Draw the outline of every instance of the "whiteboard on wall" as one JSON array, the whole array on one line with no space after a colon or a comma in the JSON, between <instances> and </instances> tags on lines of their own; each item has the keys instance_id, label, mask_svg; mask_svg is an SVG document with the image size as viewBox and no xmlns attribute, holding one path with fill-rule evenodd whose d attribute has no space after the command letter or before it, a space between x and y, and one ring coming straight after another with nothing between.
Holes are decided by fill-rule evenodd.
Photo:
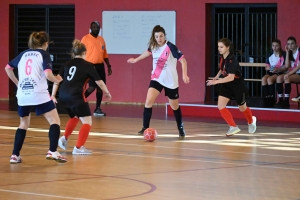
<instances>
[{"instance_id":1,"label":"whiteboard on wall","mask_svg":"<svg viewBox=\"0 0 300 200\"><path fill-rule=\"evenodd\" d=\"M102 16L102 26L103 36L105 40L108 54L140 54L147 50L149 40L151 36L152 29L157 25L161 26L165 29L166 33L167 40L174 44L176 43L176 15L175 11L103 11Z\"/></svg>"}]
</instances>

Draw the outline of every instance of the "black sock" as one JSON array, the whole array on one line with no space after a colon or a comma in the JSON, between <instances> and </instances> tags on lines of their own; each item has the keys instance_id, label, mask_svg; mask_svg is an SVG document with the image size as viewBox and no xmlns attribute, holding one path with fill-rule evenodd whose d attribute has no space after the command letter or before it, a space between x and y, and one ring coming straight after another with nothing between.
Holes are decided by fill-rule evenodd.
<instances>
[{"instance_id":1,"label":"black sock","mask_svg":"<svg viewBox=\"0 0 300 200\"><path fill-rule=\"evenodd\" d=\"M152 108L153 107L149 108L144 107L143 118L143 128L149 128L150 124L150 120L152 115Z\"/></svg>"},{"instance_id":2,"label":"black sock","mask_svg":"<svg viewBox=\"0 0 300 200\"><path fill-rule=\"evenodd\" d=\"M18 128L16 131L14 143L14 148L12 154L17 155L15 156L19 156L26 136L26 131L27 130Z\"/></svg>"},{"instance_id":3,"label":"black sock","mask_svg":"<svg viewBox=\"0 0 300 200\"><path fill-rule=\"evenodd\" d=\"M285 83L285 97L288 93L288 97L291 92L291 83Z\"/></svg>"},{"instance_id":4,"label":"black sock","mask_svg":"<svg viewBox=\"0 0 300 200\"><path fill-rule=\"evenodd\" d=\"M269 95L275 97L275 84L270 84L272 85L268 85L268 87Z\"/></svg>"},{"instance_id":5,"label":"black sock","mask_svg":"<svg viewBox=\"0 0 300 200\"><path fill-rule=\"evenodd\" d=\"M96 95L96 108L100 108L103 96L102 90L101 92L97 92Z\"/></svg>"},{"instance_id":6,"label":"black sock","mask_svg":"<svg viewBox=\"0 0 300 200\"><path fill-rule=\"evenodd\" d=\"M95 88L91 87L89 87L85 92L84 94L86 99L90 94L92 94Z\"/></svg>"},{"instance_id":7,"label":"black sock","mask_svg":"<svg viewBox=\"0 0 300 200\"><path fill-rule=\"evenodd\" d=\"M263 97L267 97L269 95L268 90L268 85L263 85L262 88Z\"/></svg>"},{"instance_id":8,"label":"black sock","mask_svg":"<svg viewBox=\"0 0 300 200\"><path fill-rule=\"evenodd\" d=\"M183 127L182 119L182 115L180 107L179 106L177 110L173 110L173 111L176 121L178 129L182 129Z\"/></svg>"},{"instance_id":9,"label":"black sock","mask_svg":"<svg viewBox=\"0 0 300 200\"><path fill-rule=\"evenodd\" d=\"M49 150L53 152L57 151L58 142L60 134L60 126L57 124L52 124L49 129L49 134L50 148Z\"/></svg>"},{"instance_id":10,"label":"black sock","mask_svg":"<svg viewBox=\"0 0 300 200\"><path fill-rule=\"evenodd\" d=\"M283 93L283 83L276 83L277 93L282 95Z\"/></svg>"}]
</instances>

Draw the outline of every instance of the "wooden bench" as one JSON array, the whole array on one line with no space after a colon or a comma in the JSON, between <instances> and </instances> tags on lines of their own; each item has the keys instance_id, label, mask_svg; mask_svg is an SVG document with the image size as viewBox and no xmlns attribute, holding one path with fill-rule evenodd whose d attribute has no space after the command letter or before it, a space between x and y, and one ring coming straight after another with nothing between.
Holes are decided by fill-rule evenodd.
<instances>
[{"instance_id":1,"label":"wooden bench","mask_svg":"<svg viewBox=\"0 0 300 200\"><path fill-rule=\"evenodd\" d=\"M266 63L249 63L241 62L239 63L241 67L257 67L261 68L266 66ZM259 82L262 80L260 79L250 79L244 78L245 81ZM299 95L299 91L298 86L299 83L293 83L296 84L296 88L297 96ZM205 102L206 94L206 86L205 89L204 100ZM211 80L215 77L208 77L209 80ZM300 102L298 102L298 109L300 106Z\"/></svg>"}]
</instances>

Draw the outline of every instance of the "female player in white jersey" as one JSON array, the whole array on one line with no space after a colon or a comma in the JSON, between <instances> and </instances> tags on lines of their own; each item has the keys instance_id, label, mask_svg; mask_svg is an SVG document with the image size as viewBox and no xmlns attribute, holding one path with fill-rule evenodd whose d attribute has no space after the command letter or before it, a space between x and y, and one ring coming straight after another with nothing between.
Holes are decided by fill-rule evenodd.
<instances>
[{"instance_id":1,"label":"female player in white jersey","mask_svg":"<svg viewBox=\"0 0 300 200\"><path fill-rule=\"evenodd\" d=\"M275 86L276 80L278 76L283 74L288 70L285 66L285 53L282 49L281 45L281 41L275 38L272 42L272 53L268 55L267 59L266 60L266 68L265 66L266 71L266 75L262 77L262 89L263 97L265 97L265 107L274 107L275 101Z\"/></svg>"},{"instance_id":2,"label":"female player in white jersey","mask_svg":"<svg viewBox=\"0 0 300 200\"><path fill-rule=\"evenodd\" d=\"M105 97L109 100L112 98L105 84L98 74L93 64L84 60L86 56L87 51L85 45L78 40L73 40L73 46L71 52L73 59L65 63L60 69L59 73L64 79L59 90L59 99L61 103L65 106L70 117L65 130L64 136L60 137L58 145L63 149L66 150L69 137L75 128L80 118L82 124L79 133L77 142L73 149L72 154L76 155L80 154L82 155L91 154L92 152L84 147L84 145L88 137L91 128L92 122L91 114L89 106L84 95L84 90L87 83L91 78L99 86L104 93ZM52 97L54 102L57 103L55 96L58 88L58 84L53 84Z\"/></svg>"},{"instance_id":3,"label":"female player in white jersey","mask_svg":"<svg viewBox=\"0 0 300 200\"><path fill-rule=\"evenodd\" d=\"M132 58L128 59L127 63L135 63L151 55L153 56L153 69L151 74L151 78L150 85L148 90L144 109L143 118L143 126L142 130L137 133L143 134L146 129L149 128L152 112L152 108L153 104L163 88L165 91L165 96L168 96L170 105L173 110L177 124L177 127L179 131L179 136L184 137L185 133L183 126L182 120L182 116L178 101L179 96L178 89L179 86L178 81L178 76L176 68L177 66L177 61L180 61L182 65L182 76L183 80L186 84L189 83L189 78L187 75L187 63L183 55L174 44L166 40L166 34L164 28L158 25L153 28L150 40L149 39L148 49L137 58Z\"/></svg>"},{"instance_id":4,"label":"female player in white jersey","mask_svg":"<svg viewBox=\"0 0 300 200\"><path fill-rule=\"evenodd\" d=\"M279 98L279 102L275 105L275 107L280 108L290 108L289 98L290 98L291 87L291 83L296 83L300 82L300 49L297 44L296 39L296 38L292 36L287 39L287 44L285 48L286 52L286 60L285 62L288 69L288 73L278 76L276 82L276 86ZM292 100L298 102L300 98L300 96L293 98L292 99ZM284 84L284 95L283 92L283 82Z\"/></svg>"},{"instance_id":5,"label":"female player in white jersey","mask_svg":"<svg viewBox=\"0 0 300 200\"><path fill-rule=\"evenodd\" d=\"M49 43L49 35L45 32L33 32L29 37L28 45L29 49L24 51L6 65L5 69L10 79L14 82L17 87L18 111L20 118L20 124L15 135L14 147L10 162L11 163L21 163L22 159L20 153L22 147L26 136L26 132L30 124L30 115L31 107L35 108L36 115L44 115L50 125L49 134L50 147L46 157L47 159L54 160L58 162L67 162L66 158L60 155L61 154L57 151L58 141L60 134L60 120L55 105L51 99L48 90L47 79L56 84L62 81L61 76L54 76L52 72L52 64L49 53L46 51ZM15 77L13 70L13 69L18 68L18 74L19 80Z\"/></svg>"},{"instance_id":6,"label":"female player in white jersey","mask_svg":"<svg viewBox=\"0 0 300 200\"><path fill-rule=\"evenodd\" d=\"M220 54L220 69L218 73L213 80L207 80L207 86L219 84L218 108L221 114L221 115L228 124L230 126L226 136L231 136L241 131L240 130L234 121L232 116L230 112L226 107L231 98L235 98L238 105L239 109L244 115L248 122L248 132L253 134L256 130L256 117L252 115L250 108L246 104L248 92L246 85L241 73L241 68L237 60L234 55L234 50L232 42L228 38L223 38L218 41L218 50ZM219 78L222 73L224 78L220 79Z\"/></svg>"}]
</instances>

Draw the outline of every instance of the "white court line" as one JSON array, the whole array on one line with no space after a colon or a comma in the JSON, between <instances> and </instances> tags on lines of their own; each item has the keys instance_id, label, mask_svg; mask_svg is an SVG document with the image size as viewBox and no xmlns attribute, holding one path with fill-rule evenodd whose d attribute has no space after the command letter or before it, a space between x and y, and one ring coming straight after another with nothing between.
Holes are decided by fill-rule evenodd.
<instances>
[{"instance_id":1,"label":"white court line","mask_svg":"<svg viewBox=\"0 0 300 200\"><path fill-rule=\"evenodd\" d=\"M300 167L299 169L295 168L275 167L270 165L260 165L244 163L243 164L227 162L208 161L202 160L198 160L179 158L172 158L157 156L138 155L129 154L125 153L126 154L115 153L105 152L107 153L97 152L93 152L93 154L100 154L104 155L106 154L108 155L123 156L133 157L148 158L162 159L169 160L184 161L195 162L206 163L221 164L225 164L239 166L247 166L262 167L279 169L294 170L300 171ZM25 147L27 148L44 149L46 148L30 147ZM10 145L6 145L0 144L0 146L12 146ZM276 163L269 163L272 164L278 164ZM73 154L72 158L74 156ZM286 163L281 163L284 164ZM176 156L175 154L174 156Z\"/></svg>"},{"instance_id":2,"label":"white court line","mask_svg":"<svg viewBox=\"0 0 300 200\"><path fill-rule=\"evenodd\" d=\"M64 196L50 195L37 193L25 192L10 190L0 189L0 191L5 192L15 193L22 194L32 195L39 196L49 197L58 198L70 199L77 200L89 200L91 199L81 198L68 197Z\"/></svg>"},{"instance_id":3,"label":"white court line","mask_svg":"<svg viewBox=\"0 0 300 200\"><path fill-rule=\"evenodd\" d=\"M199 151L216 152L228 153L239 154L251 155L264 156L281 157L298 158L298 156L281 155L271 154L250 153L245 152L227 151L212 150L206 149L185 148L172 147L160 146L154 146L157 148L174 149L178 149L195 151ZM154 147L151 145L143 145L120 143L103 142L89 141L89 140L86 142L91 143L108 144L113 145L118 144L116 145L131 146L149 146ZM90 132L90 136L92 133L94 136L109 135L116 135L116 136L111 138L121 138L117 136L117 135L122 135L118 133L108 133ZM39 132L48 132L48 129L33 128L29 128L33 130L30 131ZM17 127L1 126L0 125L0 130L1 128L3 129L16 130ZM194 140L181 140L183 141L178 140L180 141L175 141L173 142L193 143ZM42 137L28 136L26 137L37 138L44 138ZM71 134L78 134L78 131L75 131ZM12 136L14 135L6 134L0 134L1 135L5 135ZM143 137L139 136L137 138L142 138ZM133 138L136 138L136 137L137 136L133 136ZM215 140L212 140L212 144L213 142ZM218 142L219 142L219 140L215 141ZM65 130L60 130L63 131Z\"/></svg>"}]
</instances>

